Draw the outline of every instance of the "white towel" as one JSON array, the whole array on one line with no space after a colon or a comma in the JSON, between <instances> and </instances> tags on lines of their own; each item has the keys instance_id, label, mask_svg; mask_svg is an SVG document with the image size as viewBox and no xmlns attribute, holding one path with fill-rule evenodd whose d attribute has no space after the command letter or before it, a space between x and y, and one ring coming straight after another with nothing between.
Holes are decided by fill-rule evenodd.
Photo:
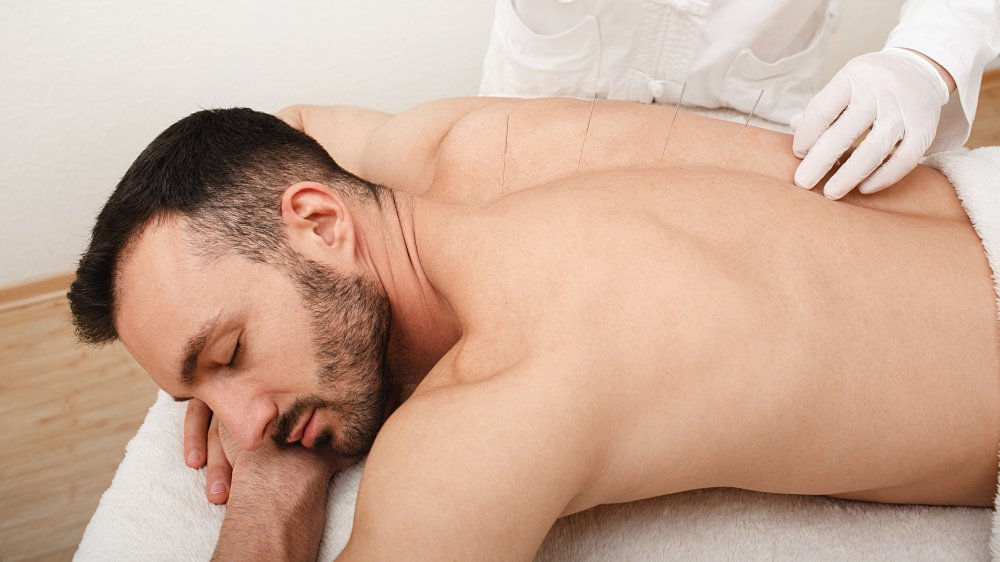
<instances>
[{"instance_id":1,"label":"white towel","mask_svg":"<svg viewBox=\"0 0 1000 562\"><path fill-rule=\"evenodd\" d=\"M888 505L817 497L766 494L732 489L714 489L677 494L629 504L603 506L560 520L548 535L537 556L542 561L657 560L977 560L1000 559L1000 515L988 508L974 508ZM140 430L127 447L126 455L87 529L74 559L83 561L126 560L206 560L211 556L225 510L210 504L204 499L204 472L187 468L182 461L182 426L184 407L161 392ZM942 170L954 184L985 247L994 273L1000 263L1000 147L935 155L924 162ZM318 560L332 560L349 538L361 469L360 465L339 474L331 484L326 527ZM1000 486L996 506L1000 510Z\"/></svg>"},{"instance_id":2,"label":"white towel","mask_svg":"<svg viewBox=\"0 0 1000 562\"><path fill-rule=\"evenodd\" d=\"M717 489L684 493L628 504L600 507L560 520L542 545L538 561L675 560L988 560L991 509L981 508L902 506L858 502L820 497L774 495L731 489ZM182 457L182 424L185 407L161 393L139 431L127 447L126 455L87 529L74 560L85 561L142 561L207 560L211 556L225 510L206 501L204 472L185 467ZM326 528L318 560L333 560L349 537L361 469L359 465L340 474L331 485Z\"/></svg>"},{"instance_id":3,"label":"white towel","mask_svg":"<svg viewBox=\"0 0 1000 562\"><path fill-rule=\"evenodd\" d=\"M1000 147L984 147L973 150L960 149L955 151L934 155L925 159L923 163L939 170L951 181L962 204L982 242L992 271L998 306L1000 311L1000 244ZM990 545L991 558L1000 562L1000 476L998 476L998 486L994 504L993 529Z\"/></svg>"}]
</instances>

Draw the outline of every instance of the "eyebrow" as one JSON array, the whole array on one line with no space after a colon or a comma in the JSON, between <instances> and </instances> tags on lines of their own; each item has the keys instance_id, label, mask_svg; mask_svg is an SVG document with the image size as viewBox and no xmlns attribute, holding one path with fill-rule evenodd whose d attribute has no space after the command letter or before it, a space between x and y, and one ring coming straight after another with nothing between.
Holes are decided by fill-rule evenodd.
<instances>
[{"instance_id":1,"label":"eyebrow","mask_svg":"<svg viewBox=\"0 0 1000 562\"><path fill-rule=\"evenodd\" d=\"M218 322L221 312L204 323L198 331L188 339L184 347L183 356L177 381L182 385L186 387L191 386L194 381L199 358ZM175 401L182 402L190 399L190 397L178 397L172 396Z\"/></svg>"}]
</instances>

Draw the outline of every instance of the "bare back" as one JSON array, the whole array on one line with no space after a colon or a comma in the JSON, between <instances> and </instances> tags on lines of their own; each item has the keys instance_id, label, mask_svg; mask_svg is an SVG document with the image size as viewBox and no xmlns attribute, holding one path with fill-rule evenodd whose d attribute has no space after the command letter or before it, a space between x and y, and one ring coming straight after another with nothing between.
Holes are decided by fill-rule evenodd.
<instances>
[{"instance_id":1,"label":"bare back","mask_svg":"<svg viewBox=\"0 0 1000 562\"><path fill-rule=\"evenodd\" d=\"M729 170L718 165L718 141L731 124L714 125L659 163L652 129L628 158L619 155L622 134L599 126L596 111L581 172L575 175L569 148L541 151L548 140L542 125L520 145L511 134L503 198L471 198L456 206L454 191L461 181L493 181L492 168L470 165L496 149L497 135L461 138L463 123L457 123L439 158L448 164L419 210L420 250L427 272L463 320L463 342L425 380L415 397L436 387L494 377L512 365L554 355L574 358L574 369L541 371L533 375L599 399L579 428L609 442L606 476L566 512L601 503L632 500L698 487L731 486L782 493L825 494L892 502L990 505L996 476L995 452L1000 436L1000 362L993 288L983 250L946 179L923 167L883 194L833 201L794 187L786 170L785 135L753 130ZM469 115L470 132L502 119L503 107ZM553 161L549 168L534 162L535 175L521 167L528 155ZM578 111L580 103L566 105L545 111ZM630 124L627 112L606 122ZM534 177L543 184L516 193ZM685 471L678 471L677 453L685 454ZM556 129L568 121L552 119Z\"/></svg>"}]
</instances>

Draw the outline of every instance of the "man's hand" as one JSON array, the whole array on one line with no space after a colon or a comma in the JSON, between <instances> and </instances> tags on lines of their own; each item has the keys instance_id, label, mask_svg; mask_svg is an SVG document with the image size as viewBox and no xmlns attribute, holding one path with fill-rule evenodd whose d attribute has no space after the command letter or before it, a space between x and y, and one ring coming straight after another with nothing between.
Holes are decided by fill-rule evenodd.
<instances>
[{"instance_id":1,"label":"man's hand","mask_svg":"<svg viewBox=\"0 0 1000 562\"><path fill-rule=\"evenodd\" d=\"M328 486L334 472L353 463L358 459L337 459L329 449L314 451L295 444L280 446L268 439L252 452L243 451L222 424L213 424L219 445L232 467L232 488L225 517L213 560L315 560L325 522L325 511Z\"/></svg>"},{"instance_id":2,"label":"man's hand","mask_svg":"<svg viewBox=\"0 0 1000 562\"><path fill-rule=\"evenodd\" d=\"M857 187L864 194L875 193L895 183L914 168L934 139L943 106L955 84L946 70L919 53L902 49L888 49L859 56L849 61L809 103L804 113L792 117L791 126L794 131L793 152L802 160L795 174L795 184L811 190L831 169L860 136L870 129L870 133L826 184L823 194L837 200Z\"/></svg>"},{"instance_id":3,"label":"man's hand","mask_svg":"<svg viewBox=\"0 0 1000 562\"><path fill-rule=\"evenodd\" d=\"M203 402L197 399L191 399L188 404L184 425L184 454L187 466L196 469L206 466L206 498L212 503L220 505L228 501L232 478L232 467L221 445L217 419L213 418L211 409Z\"/></svg>"}]
</instances>

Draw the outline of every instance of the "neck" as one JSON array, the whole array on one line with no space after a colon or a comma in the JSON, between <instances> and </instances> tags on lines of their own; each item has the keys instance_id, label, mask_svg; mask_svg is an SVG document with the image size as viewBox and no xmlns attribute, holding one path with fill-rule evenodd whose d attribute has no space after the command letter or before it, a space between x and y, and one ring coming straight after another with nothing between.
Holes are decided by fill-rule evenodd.
<instances>
[{"instance_id":1,"label":"neck","mask_svg":"<svg viewBox=\"0 0 1000 562\"><path fill-rule=\"evenodd\" d=\"M414 222L414 206L417 196L387 189L381 197L381 205L372 205L370 214L365 212L363 229L365 239L362 249L367 266L373 271L384 288L390 304L392 320L387 352L387 362L394 384L412 385L420 382L441 358L460 338L459 323L450 305L425 275L417 249Z\"/></svg>"}]
</instances>

